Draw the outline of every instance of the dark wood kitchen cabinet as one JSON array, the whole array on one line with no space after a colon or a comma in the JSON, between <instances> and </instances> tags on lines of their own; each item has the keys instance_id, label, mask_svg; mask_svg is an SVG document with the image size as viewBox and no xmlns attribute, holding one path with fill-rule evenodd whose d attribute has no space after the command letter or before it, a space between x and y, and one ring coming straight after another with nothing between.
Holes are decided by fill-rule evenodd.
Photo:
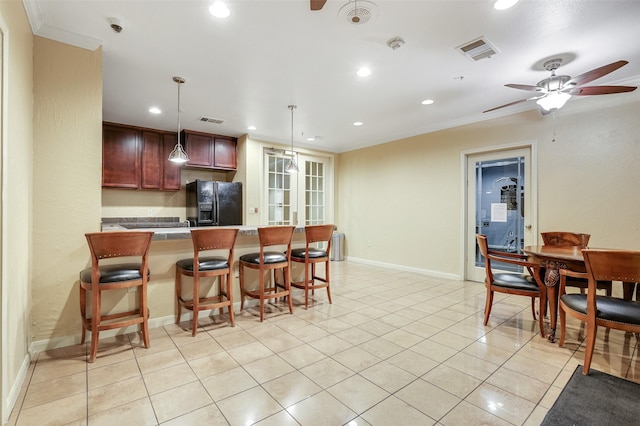
<instances>
[{"instance_id":1,"label":"dark wood kitchen cabinet","mask_svg":"<svg viewBox=\"0 0 640 426\"><path fill-rule=\"evenodd\" d=\"M177 143L177 138L176 133L165 133L163 136L163 148L162 159L164 162L164 166L162 178L162 189L168 191L175 191L180 190L181 184L181 168L179 164L168 160L169 155Z\"/></svg>"},{"instance_id":2,"label":"dark wood kitchen cabinet","mask_svg":"<svg viewBox=\"0 0 640 426\"><path fill-rule=\"evenodd\" d=\"M185 149L189 157L189 161L185 165L190 167L232 171L237 170L237 139L235 138L205 133L188 130L183 130L181 134Z\"/></svg>"},{"instance_id":3,"label":"dark wood kitchen cabinet","mask_svg":"<svg viewBox=\"0 0 640 426\"><path fill-rule=\"evenodd\" d=\"M134 128L110 125L103 125L103 143L102 186L109 188L130 188L135 189L139 187L140 181L139 130Z\"/></svg>"},{"instance_id":4,"label":"dark wood kitchen cabinet","mask_svg":"<svg viewBox=\"0 0 640 426\"><path fill-rule=\"evenodd\" d=\"M118 188L175 191L180 189L181 174L179 165L168 161L168 156L176 142L176 136L172 133L149 129L111 123L103 123L103 179L102 186L106 188Z\"/></svg>"}]
</instances>

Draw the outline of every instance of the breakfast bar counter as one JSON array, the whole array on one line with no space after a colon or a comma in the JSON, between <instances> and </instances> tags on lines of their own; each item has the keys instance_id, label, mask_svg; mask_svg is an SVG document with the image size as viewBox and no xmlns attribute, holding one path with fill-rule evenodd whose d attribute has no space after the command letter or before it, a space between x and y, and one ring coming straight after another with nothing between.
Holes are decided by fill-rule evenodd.
<instances>
[{"instance_id":1,"label":"breakfast bar counter","mask_svg":"<svg viewBox=\"0 0 640 426\"><path fill-rule=\"evenodd\" d=\"M191 239L190 229L208 229L212 228L211 226L199 227L189 227L185 226L181 227L146 227L142 226L133 228L133 227L128 228L124 226L115 224L102 224L102 231L150 231L154 232L153 241ZM239 229L238 236L250 236L257 237L257 226L230 226L226 228L235 228ZM304 226L297 226L293 233L304 233Z\"/></svg>"}]
</instances>

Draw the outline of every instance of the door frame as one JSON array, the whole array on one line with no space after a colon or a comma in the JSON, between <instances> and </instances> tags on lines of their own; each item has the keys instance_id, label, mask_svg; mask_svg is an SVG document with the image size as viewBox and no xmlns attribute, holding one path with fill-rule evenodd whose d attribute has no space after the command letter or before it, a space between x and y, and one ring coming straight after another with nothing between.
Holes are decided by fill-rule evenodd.
<instances>
[{"instance_id":1,"label":"door frame","mask_svg":"<svg viewBox=\"0 0 640 426\"><path fill-rule=\"evenodd\" d=\"M461 179L462 185L461 196L462 200L461 225L462 232L460 238L460 255L461 263L460 268L462 280L468 280L469 271L468 268L468 257L475 254L475 245L472 251L468 244L469 238L468 233L471 232L468 225L469 203L468 195L469 181L468 166L469 158L473 156L485 154L496 154L502 152L508 157L510 151L520 149L525 149L529 150L530 160L530 180L529 184L531 205L528 210L529 214L525 223L525 246L527 237L526 226L530 225L531 227L529 234L530 238L529 244L533 245L537 244L538 238L538 211L537 168L537 139L508 144L491 146L467 150L462 151L460 156L461 164Z\"/></svg>"}]
</instances>

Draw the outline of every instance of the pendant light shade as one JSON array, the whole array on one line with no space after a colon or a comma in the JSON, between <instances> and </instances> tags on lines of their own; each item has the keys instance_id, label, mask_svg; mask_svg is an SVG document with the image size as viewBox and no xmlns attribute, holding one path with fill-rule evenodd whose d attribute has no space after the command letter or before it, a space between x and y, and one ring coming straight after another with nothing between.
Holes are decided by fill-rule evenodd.
<instances>
[{"instance_id":1,"label":"pendant light shade","mask_svg":"<svg viewBox=\"0 0 640 426\"><path fill-rule=\"evenodd\" d=\"M168 158L171 161L176 163L183 164L190 160L186 152L183 148L181 144L181 124L180 120L181 116L180 101L180 88L181 84L185 83L185 79L178 77L173 77L173 81L177 84L178 90L178 108L177 115L178 119L177 132L177 143L174 148L171 152Z\"/></svg>"},{"instance_id":2,"label":"pendant light shade","mask_svg":"<svg viewBox=\"0 0 640 426\"><path fill-rule=\"evenodd\" d=\"M291 112L291 160L287 164L285 168L286 172L291 174L298 173L299 169L297 163L295 159L294 144L294 140L293 119L294 109L297 108L296 105L289 105L288 107Z\"/></svg>"}]
</instances>

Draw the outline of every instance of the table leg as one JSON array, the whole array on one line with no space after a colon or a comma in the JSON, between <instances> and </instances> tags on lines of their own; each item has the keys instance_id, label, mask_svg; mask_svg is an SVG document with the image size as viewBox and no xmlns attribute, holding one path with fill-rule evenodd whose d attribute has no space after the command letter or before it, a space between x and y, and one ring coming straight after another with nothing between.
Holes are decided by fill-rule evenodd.
<instances>
[{"instance_id":1,"label":"table leg","mask_svg":"<svg viewBox=\"0 0 640 426\"><path fill-rule=\"evenodd\" d=\"M551 343L555 343L555 336L557 321L558 294L558 285L552 286L547 286L547 297L550 309L549 316L550 314L550 332L547 338Z\"/></svg>"},{"instance_id":2,"label":"table leg","mask_svg":"<svg viewBox=\"0 0 640 426\"><path fill-rule=\"evenodd\" d=\"M553 261L548 260L540 263L545 269L544 283L547 289L547 297L549 305L550 327L550 332L547 338L550 342L555 343L555 336L557 321L558 297L558 284L560 280L559 269L567 269L567 265L561 262Z\"/></svg>"}]
</instances>

